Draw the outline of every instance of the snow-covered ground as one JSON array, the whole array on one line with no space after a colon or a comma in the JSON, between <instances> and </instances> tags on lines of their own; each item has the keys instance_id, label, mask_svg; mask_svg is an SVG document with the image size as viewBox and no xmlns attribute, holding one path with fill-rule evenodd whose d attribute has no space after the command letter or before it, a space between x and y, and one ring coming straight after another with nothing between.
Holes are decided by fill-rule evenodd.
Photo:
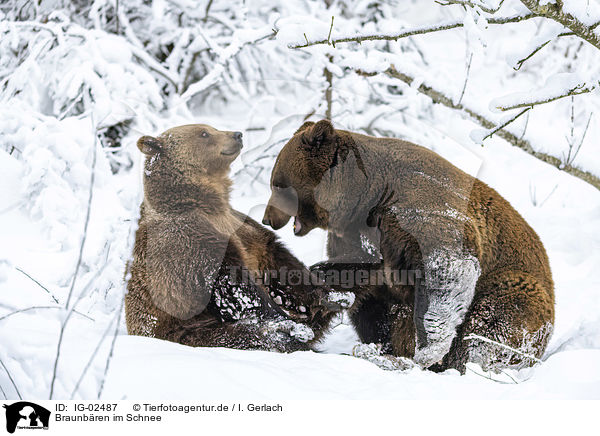
<instances>
[{"instance_id":1,"label":"snow-covered ground","mask_svg":"<svg viewBox=\"0 0 600 436\"><path fill-rule=\"evenodd\" d=\"M328 17L321 3L292 1L280 5L282 31L277 40L265 40L259 48L240 45L266 33L264 14L272 25L278 16L256 12L242 10L223 26L243 25L249 32L238 32L228 51L229 33L211 27L206 44L221 46L217 60L231 56L232 62L203 81L222 86L190 102L191 111L175 94L164 94L166 76L176 82L186 55L167 59L159 66L130 35L133 31L143 40L146 24L158 34L147 49L156 55L179 30L157 10L171 2L155 2L154 18L128 29L129 37L109 35L99 28L85 29L51 20L38 31L35 23L0 25L0 31L11 38L0 38L0 69L5 85L0 91L0 384L0 398L48 399L53 381L53 398L116 399L429 399L600 398L600 190L539 160L493 136L483 147L472 142L472 132L481 127L382 75L368 79L335 70L333 116L335 126L405 138L427 147L489 184L513 204L540 236L548 252L556 286L556 327L542 365L522 371L490 376L473 365L464 377L452 370L440 375L416 369L406 373L388 372L350 355L358 339L345 319L340 319L317 351L285 354L221 349L195 349L154 339L127 336L121 305L141 195L140 154L134 144L139 135L155 134L181 123L200 122L245 133L245 152L234 164L232 206L260 220L269 195L268 178L276 153L309 113L324 114L323 53L314 48L310 57L287 51L286 44L308 34L311 40L328 31L328 20L308 23L306 15ZM463 103L493 119L490 104L519 102L557 73L574 72L558 61L575 44L564 39L545 48L517 73L512 70L524 40L531 42L557 31L554 27L530 24L518 33L515 27L457 30L400 41L392 53L381 56L377 43L366 42L358 49L339 45L335 62L380 70L391 61L424 82L447 89L458 100L464 84L467 54L474 53ZM536 150L563 157L571 126L576 143L581 137L590 113L600 106L597 93L574 100L566 99L534 109L510 127L530 141ZM363 30L393 32L400 19L407 29L461 17L437 5L420 9L415 2L384 2L379 24L366 23ZM324 259L325 233L317 230L302 238L294 237L290 224L278 232L289 248L308 265ZM600 176L600 126L595 113L575 164ZM95 140L94 130L125 120L132 121L119 148L111 149ZM579 71L568 80L597 78L599 57L587 47L578 54ZM337 15L334 36L356 31L357 17L347 21ZM226 2L214 1L214 16L229 14ZM523 12L519 2L506 2L507 14ZM60 33L56 47L43 38ZM266 73L258 68L256 58L273 70ZM371 13L362 1L356 13ZM56 360L62 325L68 319ZM61 310L69 299L73 314ZM14 54L31 52L31 61ZM86 232L86 216L90 199L90 214ZM81 263L79 253L85 233Z\"/></svg>"}]
</instances>

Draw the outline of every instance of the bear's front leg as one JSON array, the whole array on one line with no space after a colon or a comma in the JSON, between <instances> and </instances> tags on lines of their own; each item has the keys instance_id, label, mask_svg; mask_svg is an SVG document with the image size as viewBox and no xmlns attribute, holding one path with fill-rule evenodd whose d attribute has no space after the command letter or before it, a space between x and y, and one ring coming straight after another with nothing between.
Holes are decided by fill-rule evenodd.
<instances>
[{"instance_id":1,"label":"bear's front leg","mask_svg":"<svg viewBox=\"0 0 600 436\"><path fill-rule=\"evenodd\" d=\"M416 287L415 308L415 322L417 341L417 345L414 357L415 362L425 368L440 362L450 349L452 342L456 335L457 327L462 323L473 300L476 284L481 272L478 259L459 249L444 249L437 249L425 256L423 263L424 271L424 276Z\"/></svg>"}]
</instances>

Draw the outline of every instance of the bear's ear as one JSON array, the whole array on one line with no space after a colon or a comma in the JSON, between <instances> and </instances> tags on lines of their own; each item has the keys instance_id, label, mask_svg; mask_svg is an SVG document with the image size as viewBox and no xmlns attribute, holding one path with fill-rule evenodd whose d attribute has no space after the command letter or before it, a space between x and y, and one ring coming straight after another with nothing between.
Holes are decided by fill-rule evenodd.
<instances>
[{"instance_id":1,"label":"bear's ear","mask_svg":"<svg viewBox=\"0 0 600 436\"><path fill-rule=\"evenodd\" d=\"M142 136L137 142L137 146L141 152L147 155L153 155L157 153L161 150L162 144L159 139L149 136Z\"/></svg>"},{"instance_id":2,"label":"bear's ear","mask_svg":"<svg viewBox=\"0 0 600 436\"><path fill-rule=\"evenodd\" d=\"M332 125L330 121L325 119L318 122L304 133L303 137L305 144L311 148L316 149L320 148L324 145L329 144L333 144L335 140L336 136L335 130Z\"/></svg>"},{"instance_id":3,"label":"bear's ear","mask_svg":"<svg viewBox=\"0 0 600 436\"><path fill-rule=\"evenodd\" d=\"M305 130L309 127L313 126L315 123L311 121L305 121L296 131L294 134L295 135Z\"/></svg>"}]
</instances>

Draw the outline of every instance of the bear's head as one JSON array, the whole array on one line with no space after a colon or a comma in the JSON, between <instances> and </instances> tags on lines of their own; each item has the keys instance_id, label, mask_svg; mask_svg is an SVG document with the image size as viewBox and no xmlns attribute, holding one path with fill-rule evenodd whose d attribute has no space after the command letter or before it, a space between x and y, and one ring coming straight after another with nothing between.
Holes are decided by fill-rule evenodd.
<instances>
[{"instance_id":1,"label":"bear's head","mask_svg":"<svg viewBox=\"0 0 600 436\"><path fill-rule=\"evenodd\" d=\"M322 120L316 123L306 121L295 133L278 155L272 173L270 182L272 193L263 218L263 224L268 225L277 230L285 225L294 216L294 233L298 236L303 236L316 227L328 229L331 222L332 215L337 213L341 195L337 178L334 174L334 169L339 168L338 177L342 167L347 166L357 167L356 162L360 159L354 147L354 142L348 132L334 129L329 120ZM357 159L348 159L350 154Z\"/></svg>"},{"instance_id":2,"label":"bear's head","mask_svg":"<svg viewBox=\"0 0 600 436\"><path fill-rule=\"evenodd\" d=\"M144 188L146 201L156 209L186 210L203 205L208 209L215 210L219 207L225 207L228 199L231 182L228 176L231 163L239 154L242 147L242 136L241 132L221 131L204 124L178 126L168 130L157 137L143 136L138 140L137 145L141 152L146 155L144 166Z\"/></svg>"},{"instance_id":3,"label":"bear's head","mask_svg":"<svg viewBox=\"0 0 600 436\"><path fill-rule=\"evenodd\" d=\"M145 175L150 176L156 167L168 166L169 170L178 171L188 176L198 175L219 176L227 174L231 163L238 156L242 146L242 132L221 131L205 124L195 124L179 126L168 130L157 137L143 136L138 140L137 145L141 152L147 156Z\"/></svg>"}]
</instances>

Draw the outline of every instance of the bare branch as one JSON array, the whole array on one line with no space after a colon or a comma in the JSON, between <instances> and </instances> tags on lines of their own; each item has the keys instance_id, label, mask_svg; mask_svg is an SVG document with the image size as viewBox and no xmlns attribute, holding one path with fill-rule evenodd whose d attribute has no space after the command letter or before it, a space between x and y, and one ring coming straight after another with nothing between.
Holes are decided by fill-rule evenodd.
<instances>
[{"instance_id":1,"label":"bare branch","mask_svg":"<svg viewBox=\"0 0 600 436\"><path fill-rule=\"evenodd\" d=\"M349 37L343 37L335 39L324 39L312 42L308 42L308 38L304 35L307 41L305 44L289 45L288 48L297 49L317 45L332 45L335 47L336 44L348 42L356 42L360 43L364 41L377 40L397 41L399 39L421 34L432 33L451 29L464 27L464 21L451 21L453 22L443 23L427 26L410 29L394 34L374 34ZM535 14L526 14L507 17L491 18L487 20L489 24L499 24L514 23L530 19L535 18Z\"/></svg>"},{"instance_id":2,"label":"bare branch","mask_svg":"<svg viewBox=\"0 0 600 436\"><path fill-rule=\"evenodd\" d=\"M20 400L21 399L22 401L22 397L13 378L12 377L11 373L9 371L2 360L1 358L0 360L0 364L3 368L7 374L12 385Z\"/></svg>"},{"instance_id":3,"label":"bare branch","mask_svg":"<svg viewBox=\"0 0 600 436\"><path fill-rule=\"evenodd\" d=\"M567 166L572 164L575 160L582 146L588 131L589 127L593 114L594 113L590 113L579 144L575 144L574 129L574 104L572 96L571 109L571 128L570 137L571 138L567 137L567 142L569 146L567 155L565 157L563 153L563 165Z\"/></svg>"},{"instance_id":4,"label":"bare branch","mask_svg":"<svg viewBox=\"0 0 600 436\"><path fill-rule=\"evenodd\" d=\"M69 305L74 289L83 257L83 251L87 237L88 226L90 217L91 205L93 197L93 192L95 181L95 171L97 156L97 136L95 131L95 138L93 146L93 150L92 165L90 179L90 184L88 192L88 196L85 220L84 221L83 234L80 245L76 266L65 306L65 309L69 309Z\"/></svg>"},{"instance_id":5,"label":"bare branch","mask_svg":"<svg viewBox=\"0 0 600 436\"><path fill-rule=\"evenodd\" d=\"M64 308L60 306L31 306L33 307L29 307L21 309L16 310L8 314L1 317L0 316L0 321L1 321L10 317L17 314L26 312L34 310L44 309L48 309L63 310ZM73 312L92 321L94 321L94 319L85 314L82 313L78 311Z\"/></svg>"},{"instance_id":6,"label":"bare branch","mask_svg":"<svg viewBox=\"0 0 600 436\"><path fill-rule=\"evenodd\" d=\"M101 346L106 338L112 326L114 321L117 320L117 329L120 318L120 310L108 324L101 338L97 344L93 352L83 370L71 394L71 399L73 399L79 388L86 374L99 351Z\"/></svg>"},{"instance_id":7,"label":"bare branch","mask_svg":"<svg viewBox=\"0 0 600 436\"><path fill-rule=\"evenodd\" d=\"M514 146L519 148L540 160L553 166L558 169L563 171L586 182L600 190L600 178L591 173L571 165L564 166L560 158L534 150L530 143L526 140L518 137L505 129L501 129L496 132L497 135ZM427 96L435 103L441 104L449 108L463 112L486 129L495 129L497 125L475 111L461 104L455 104L450 98L440 91L424 84L420 84L417 91ZM384 73L391 77L397 78L410 86L414 82L414 78L397 70L392 64ZM377 73L366 73L358 70L357 73L367 76L375 75Z\"/></svg>"},{"instance_id":8,"label":"bare branch","mask_svg":"<svg viewBox=\"0 0 600 436\"><path fill-rule=\"evenodd\" d=\"M545 42L539 45L528 55L524 58L518 61L516 67L514 67L515 70L519 70L525 62L535 55L535 54L543 48L553 40L546 40Z\"/></svg>"},{"instance_id":9,"label":"bare branch","mask_svg":"<svg viewBox=\"0 0 600 436\"><path fill-rule=\"evenodd\" d=\"M93 146L92 163L86 215L81 243L76 266L73 278L65 307L65 311L69 309L69 305L74 289L79 270L81 265L83 254L83 249L86 241L94 186L98 144L97 141L97 130L94 128L94 136L95 138ZM50 387L49 400L53 397L58 365L64 332L67 324L75 308L76 304L74 304L72 309L65 318L61 326L53 368L53 373Z\"/></svg>"},{"instance_id":10,"label":"bare branch","mask_svg":"<svg viewBox=\"0 0 600 436\"><path fill-rule=\"evenodd\" d=\"M520 117L522 115L532 109L532 107L528 107L517 114L508 120L489 132L482 140L482 142L486 139L492 136L497 132L503 129Z\"/></svg>"},{"instance_id":11,"label":"bare branch","mask_svg":"<svg viewBox=\"0 0 600 436\"><path fill-rule=\"evenodd\" d=\"M46 292L47 292L54 301L55 303L59 304L59 302L57 298L53 295L51 291L50 291L38 281L21 269L17 267L15 267L16 270L20 272L31 280L35 283Z\"/></svg>"},{"instance_id":12,"label":"bare branch","mask_svg":"<svg viewBox=\"0 0 600 436\"><path fill-rule=\"evenodd\" d=\"M118 313L118 316L109 354L107 358L106 364L103 376L99 390L97 398L100 399L103 391L106 379L114 351L114 346L115 348L116 341L118 334L121 316L123 309L125 298L124 294L123 296Z\"/></svg>"},{"instance_id":13,"label":"bare branch","mask_svg":"<svg viewBox=\"0 0 600 436\"><path fill-rule=\"evenodd\" d=\"M457 104L461 104L463 98L465 93L470 73L471 63L472 63L473 53L471 53L469 59L466 70L465 78L461 93Z\"/></svg>"},{"instance_id":14,"label":"bare branch","mask_svg":"<svg viewBox=\"0 0 600 436\"><path fill-rule=\"evenodd\" d=\"M213 0L209 0L206 7L205 11L205 15L203 19L203 21L205 24L209 16L209 12L213 2Z\"/></svg>"}]
</instances>

